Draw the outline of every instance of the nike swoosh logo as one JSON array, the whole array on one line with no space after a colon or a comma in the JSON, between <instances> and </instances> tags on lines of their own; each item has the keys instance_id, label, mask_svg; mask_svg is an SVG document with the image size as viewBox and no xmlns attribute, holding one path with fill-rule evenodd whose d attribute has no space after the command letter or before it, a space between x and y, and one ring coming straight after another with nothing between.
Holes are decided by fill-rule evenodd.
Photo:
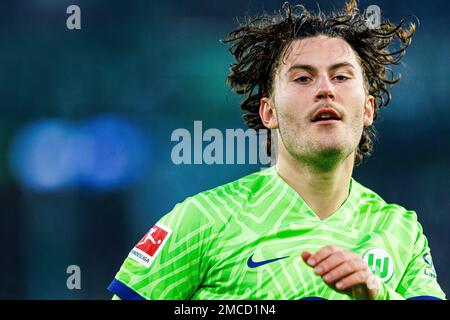
<instances>
[{"instance_id":1,"label":"nike swoosh logo","mask_svg":"<svg viewBox=\"0 0 450 320\"><path fill-rule=\"evenodd\" d=\"M254 254L252 254L247 261L247 266L250 268L256 268L266 264L270 263L287 258L290 257L288 256L277 258L266 260L256 262L252 260Z\"/></svg>"}]
</instances>

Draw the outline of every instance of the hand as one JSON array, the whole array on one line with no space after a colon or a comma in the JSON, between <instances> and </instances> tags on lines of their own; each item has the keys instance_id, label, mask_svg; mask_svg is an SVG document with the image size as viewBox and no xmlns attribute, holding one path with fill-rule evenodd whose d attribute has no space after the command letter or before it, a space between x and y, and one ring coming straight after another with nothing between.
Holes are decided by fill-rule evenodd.
<instances>
[{"instance_id":1,"label":"hand","mask_svg":"<svg viewBox=\"0 0 450 320\"><path fill-rule=\"evenodd\" d=\"M376 276L373 275L368 266L356 253L332 246L325 246L313 254L306 251L301 254L302 259L310 266L313 267L316 274L321 276L324 282L333 288L339 291L343 291L348 294L359 300L374 300L377 294L379 285Z\"/></svg>"}]
</instances>

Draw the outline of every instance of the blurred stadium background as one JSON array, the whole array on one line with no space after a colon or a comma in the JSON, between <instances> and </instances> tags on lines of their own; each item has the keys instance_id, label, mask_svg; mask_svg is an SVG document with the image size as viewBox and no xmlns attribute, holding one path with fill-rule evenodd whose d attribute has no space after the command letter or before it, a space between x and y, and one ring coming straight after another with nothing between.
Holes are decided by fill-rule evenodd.
<instances>
[{"instance_id":1,"label":"blurred stadium background","mask_svg":"<svg viewBox=\"0 0 450 320\"><path fill-rule=\"evenodd\" d=\"M259 169L260 165L174 165L170 157L172 148L171 133L179 127L193 131L193 120L203 120L203 128L245 128L240 118L239 99L226 87L225 80L232 59L226 45L219 43L236 25L236 17L279 9L283 1L141 1L14 0L1 2L0 19L1 49L0 98L0 167L1 227L0 299L109 299L111 295L106 288L131 248L156 220L188 196L233 180ZM421 24L403 65L395 69L402 73L403 79L393 92L393 101L378 119L379 142L371 159L355 171L355 177L389 201L417 211L431 247L439 282L446 293L450 293L449 250L450 200L450 90L449 85L450 63L450 3L444 0L422 1L363 1L359 6L379 5L384 16L396 22L404 15L417 14ZM68 30L66 9L71 3L81 7L81 30ZM68 265L78 265L81 269L81 290L68 290L66 285ZM301 1L311 10L319 6L325 11L340 7L343 1L309 1Z\"/></svg>"}]
</instances>

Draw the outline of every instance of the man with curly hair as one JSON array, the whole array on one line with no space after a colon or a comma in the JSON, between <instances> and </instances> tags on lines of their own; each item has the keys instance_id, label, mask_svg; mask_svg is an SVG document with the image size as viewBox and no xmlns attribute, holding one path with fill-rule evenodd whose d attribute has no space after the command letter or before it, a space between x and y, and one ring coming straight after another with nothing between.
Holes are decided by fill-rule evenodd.
<instances>
[{"instance_id":1,"label":"man with curly hair","mask_svg":"<svg viewBox=\"0 0 450 320\"><path fill-rule=\"evenodd\" d=\"M415 213L398 205L386 203L381 197L352 178L353 168L371 154L374 135L373 123L380 109L389 103L391 95L387 87L398 82L388 67L399 63L410 43L415 31L414 23L404 28L404 19L397 25L387 22L370 28L354 0L349 0L342 12L312 14L303 7L285 4L279 13L250 19L230 34L225 42L231 43L230 51L236 59L228 78L231 87L244 97L241 105L246 125L257 130L268 128L276 137L276 166L188 198L160 220L131 251L109 288L117 298L178 299L446 299L438 284L427 240Z\"/></svg>"}]
</instances>

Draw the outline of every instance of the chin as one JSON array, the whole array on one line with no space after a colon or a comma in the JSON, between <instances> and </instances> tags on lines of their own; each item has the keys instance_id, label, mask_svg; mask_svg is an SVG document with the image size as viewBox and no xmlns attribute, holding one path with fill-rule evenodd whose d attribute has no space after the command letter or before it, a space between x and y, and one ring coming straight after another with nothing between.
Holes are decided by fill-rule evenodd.
<instances>
[{"instance_id":1,"label":"chin","mask_svg":"<svg viewBox=\"0 0 450 320\"><path fill-rule=\"evenodd\" d=\"M322 148L316 151L317 156L327 158L340 158L345 153L343 149L338 147L325 147L327 148Z\"/></svg>"},{"instance_id":2,"label":"chin","mask_svg":"<svg viewBox=\"0 0 450 320\"><path fill-rule=\"evenodd\" d=\"M312 145L317 153L334 153L345 152L345 150L349 149L349 147L345 142L341 141L337 141L333 138L334 137L326 139L322 139L313 144Z\"/></svg>"},{"instance_id":3,"label":"chin","mask_svg":"<svg viewBox=\"0 0 450 320\"><path fill-rule=\"evenodd\" d=\"M316 161L323 161L331 163L338 163L346 158L352 153L353 149L349 146L341 144L326 144L317 147L313 152Z\"/></svg>"}]
</instances>

